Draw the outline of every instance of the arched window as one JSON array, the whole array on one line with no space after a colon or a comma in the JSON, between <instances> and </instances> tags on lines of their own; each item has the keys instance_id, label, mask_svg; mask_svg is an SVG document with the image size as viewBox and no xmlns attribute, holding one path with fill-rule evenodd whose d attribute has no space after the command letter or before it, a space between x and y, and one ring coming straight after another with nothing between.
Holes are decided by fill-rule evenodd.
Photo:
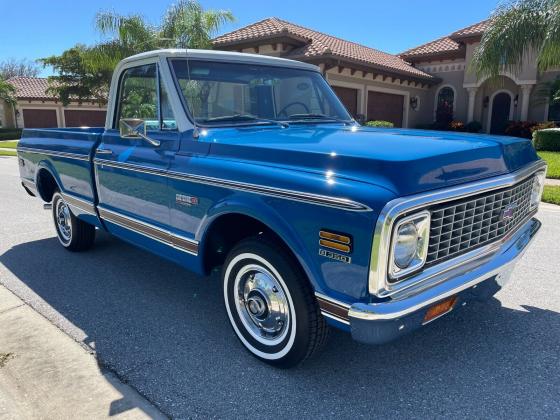
<instances>
[{"instance_id":1,"label":"arched window","mask_svg":"<svg viewBox=\"0 0 560 420\"><path fill-rule=\"evenodd\" d=\"M449 123L453 121L454 105L454 90L450 87L444 87L439 90L437 97L436 115L435 116L436 122L445 124Z\"/></svg>"}]
</instances>

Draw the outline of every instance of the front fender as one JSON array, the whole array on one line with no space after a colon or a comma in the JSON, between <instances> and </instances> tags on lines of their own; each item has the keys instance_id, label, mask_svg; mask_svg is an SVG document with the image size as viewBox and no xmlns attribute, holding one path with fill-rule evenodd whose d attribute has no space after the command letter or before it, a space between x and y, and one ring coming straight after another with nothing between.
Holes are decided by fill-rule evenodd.
<instances>
[{"instance_id":1,"label":"front fender","mask_svg":"<svg viewBox=\"0 0 560 420\"><path fill-rule=\"evenodd\" d=\"M200 243L200 248L203 256L205 252L207 233L212 225L219 217L230 214L237 214L250 217L262 223L278 235L296 257L308 277L316 290L322 290L326 287L322 281L320 269L314 262L300 235L295 231L294 226L287 222L286 218L275 207L268 204L262 196L258 196L239 193L227 197L215 203L208 211L202 221L201 226L196 236Z\"/></svg>"}]
</instances>

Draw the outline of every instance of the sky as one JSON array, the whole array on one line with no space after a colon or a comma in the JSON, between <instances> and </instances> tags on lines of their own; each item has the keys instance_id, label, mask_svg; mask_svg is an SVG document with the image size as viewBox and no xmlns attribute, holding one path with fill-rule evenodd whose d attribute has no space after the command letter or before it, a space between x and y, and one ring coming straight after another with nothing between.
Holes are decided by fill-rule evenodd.
<instances>
[{"instance_id":1,"label":"sky","mask_svg":"<svg viewBox=\"0 0 560 420\"><path fill-rule=\"evenodd\" d=\"M294 0L200 0L205 9L229 9L236 18L236 22L223 27L218 34L227 32L265 18L275 16L301 25L390 53L397 53L448 34L458 29L485 19L497 5L498 0L396 0L316 1ZM141 13L150 22L157 23L172 0L72 0L0 0L2 19L0 26L0 61L10 58L33 60L60 53L78 43L93 44L101 39L94 27L94 15L100 10L111 10L121 14ZM52 72L47 68L42 71L41 76L48 76Z\"/></svg>"}]
</instances>

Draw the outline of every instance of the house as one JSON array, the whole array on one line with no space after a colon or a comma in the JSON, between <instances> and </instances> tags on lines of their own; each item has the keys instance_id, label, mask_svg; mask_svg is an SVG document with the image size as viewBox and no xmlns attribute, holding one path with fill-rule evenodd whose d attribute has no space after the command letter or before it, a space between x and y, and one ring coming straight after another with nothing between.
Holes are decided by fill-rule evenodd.
<instances>
[{"instance_id":1,"label":"house","mask_svg":"<svg viewBox=\"0 0 560 420\"><path fill-rule=\"evenodd\" d=\"M502 74L498 80L478 80L468 69L473 53L489 23L488 19L457 31L447 36L395 55L316 31L273 17L255 23L225 34L214 39L214 46L218 49L270 55L299 60L318 65L326 78L352 115L363 120L384 120L392 122L398 127L411 127L424 126L440 121L459 120L463 122L478 121L486 132L502 133L508 120L526 120L543 121L560 119L560 107L550 106L535 87L540 83L553 80L560 74L560 70L538 74L534 58L527 57L518 74Z\"/></svg>"},{"instance_id":2,"label":"house","mask_svg":"<svg viewBox=\"0 0 560 420\"><path fill-rule=\"evenodd\" d=\"M7 80L15 87L17 104L13 107L0 101L0 120L4 128L43 128L66 127L97 126L104 126L105 122L106 108L94 102L73 101L65 107L57 97L47 92L49 81L45 78L23 77L14 77Z\"/></svg>"}]
</instances>

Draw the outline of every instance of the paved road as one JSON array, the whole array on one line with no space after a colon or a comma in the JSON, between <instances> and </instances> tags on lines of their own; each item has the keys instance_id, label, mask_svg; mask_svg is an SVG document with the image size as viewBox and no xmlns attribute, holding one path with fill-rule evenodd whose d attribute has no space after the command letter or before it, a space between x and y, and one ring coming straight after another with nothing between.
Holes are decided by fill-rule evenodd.
<instances>
[{"instance_id":1,"label":"paved road","mask_svg":"<svg viewBox=\"0 0 560 420\"><path fill-rule=\"evenodd\" d=\"M477 304L447 316L423 329L392 344L376 347L356 344L345 333L335 332L326 351L300 369L287 371L276 370L254 360L238 343L228 324L217 277L201 278L159 258L104 235L99 235L95 249L88 253L70 254L62 249L55 238L48 212L43 211L40 202L27 196L19 186L15 158L0 158L0 281L46 317L77 340L95 349L101 364L111 369L171 417L333 417L434 418L438 417L517 418L560 418L560 208L551 206L542 209L539 216L544 226L535 243L517 267L511 284L487 304Z\"/></svg>"}]
</instances>

